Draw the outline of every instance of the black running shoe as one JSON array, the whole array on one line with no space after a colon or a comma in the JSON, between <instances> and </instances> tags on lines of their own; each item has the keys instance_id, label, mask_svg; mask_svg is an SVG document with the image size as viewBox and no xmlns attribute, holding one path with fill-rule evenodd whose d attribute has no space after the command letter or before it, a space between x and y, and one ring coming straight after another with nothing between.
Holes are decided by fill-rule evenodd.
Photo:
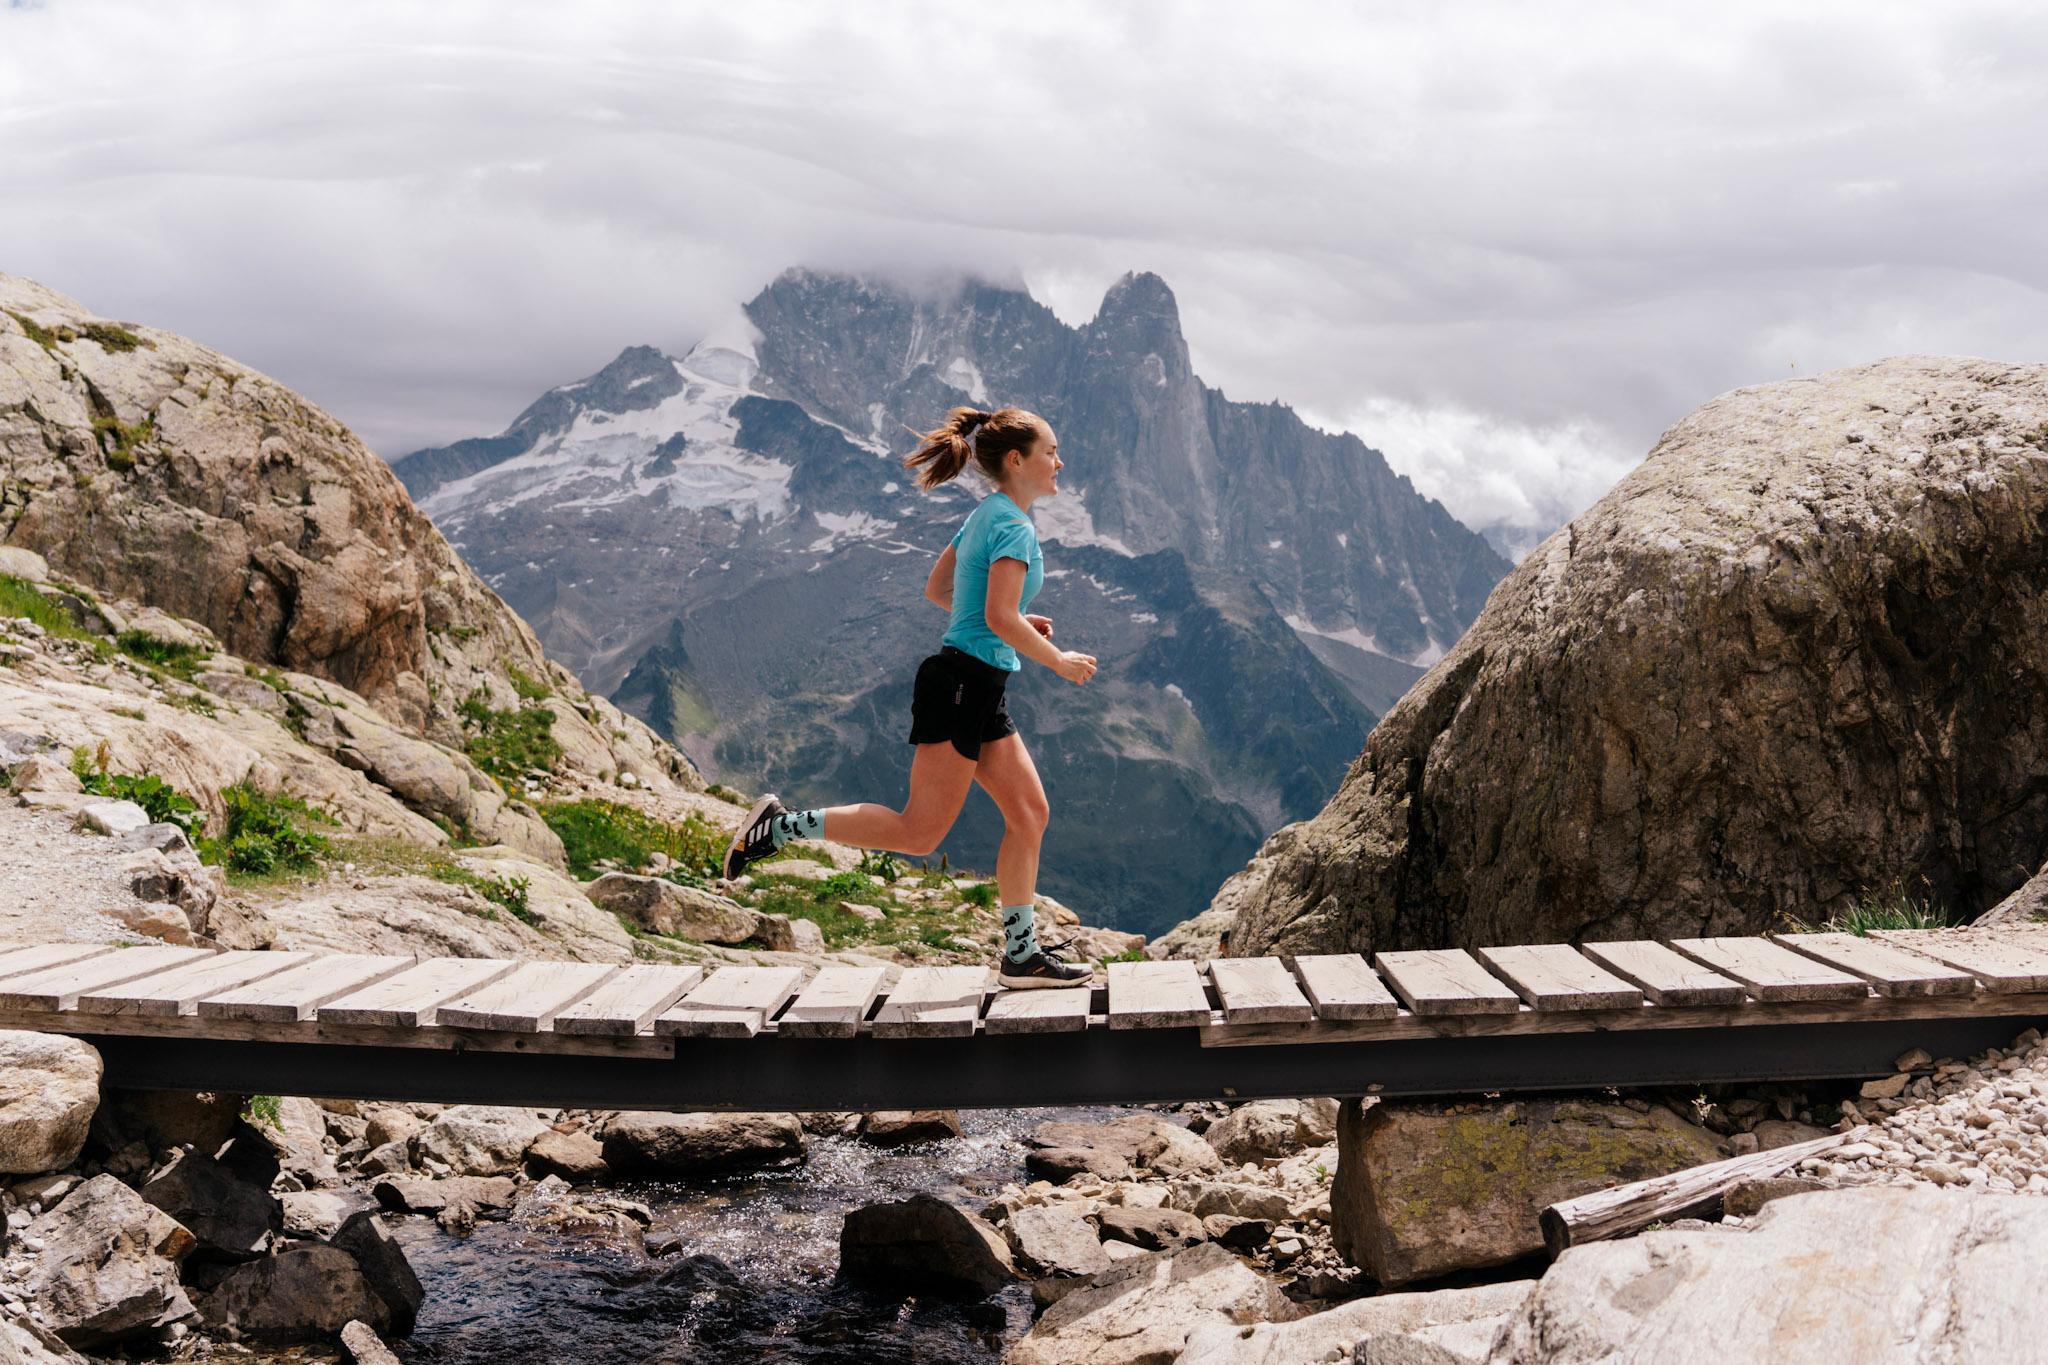
<instances>
[{"instance_id":1,"label":"black running shoe","mask_svg":"<svg viewBox=\"0 0 2048 1365\"><path fill-rule=\"evenodd\" d=\"M1093 969L1089 964L1066 962L1060 954L1065 944L1042 948L1020 962L1013 962L1004 956L998 978L1000 986L1010 989L1052 988L1086 986L1092 981Z\"/></svg>"},{"instance_id":2,"label":"black running shoe","mask_svg":"<svg viewBox=\"0 0 2048 1365\"><path fill-rule=\"evenodd\" d=\"M763 859L777 850L771 835L771 823L777 817L789 813L774 793L762 797L753 807L728 847L723 864L723 874L726 880L736 879L750 863Z\"/></svg>"}]
</instances>

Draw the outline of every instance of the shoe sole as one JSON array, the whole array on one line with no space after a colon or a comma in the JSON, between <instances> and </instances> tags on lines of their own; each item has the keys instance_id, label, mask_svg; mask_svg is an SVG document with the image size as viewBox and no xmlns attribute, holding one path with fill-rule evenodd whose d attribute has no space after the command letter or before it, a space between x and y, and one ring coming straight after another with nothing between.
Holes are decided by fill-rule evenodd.
<instances>
[{"instance_id":1,"label":"shoe sole","mask_svg":"<svg viewBox=\"0 0 2048 1365\"><path fill-rule=\"evenodd\" d=\"M741 849L746 835L778 799L776 794L770 793L757 800L739 827L738 831L728 846L722 865L726 880L733 880L744 871L744 865L736 870L733 865L734 858Z\"/></svg>"},{"instance_id":2,"label":"shoe sole","mask_svg":"<svg viewBox=\"0 0 2048 1365\"><path fill-rule=\"evenodd\" d=\"M1092 983L1093 973L1068 980L1063 980L1041 977L1015 977L1005 974L998 974L998 984L1005 989L1032 989L1085 987Z\"/></svg>"}]
</instances>

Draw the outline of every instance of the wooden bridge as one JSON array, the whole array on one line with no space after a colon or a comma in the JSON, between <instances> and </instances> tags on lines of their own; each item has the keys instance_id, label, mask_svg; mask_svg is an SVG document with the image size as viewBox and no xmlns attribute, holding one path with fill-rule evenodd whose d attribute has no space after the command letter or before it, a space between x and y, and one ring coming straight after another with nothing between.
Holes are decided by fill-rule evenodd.
<instances>
[{"instance_id":1,"label":"wooden bridge","mask_svg":"<svg viewBox=\"0 0 2048 1365\"><path fill-rule=\"evenodd\" d=\"M985 967L693 966L325 954L73 943L0 948L0 1026L81 1035L101 1049L112 1085L141 1088L608 1108L777 1111L988 1107L1356 1094L1419 1095L1886 1074L1906 1049L1967 1056L2048 1019L2048 940L2022 929L1690 939L1336 955L1115 963L1092 989L1000 991Z\"/></svg>"}]
</instances>

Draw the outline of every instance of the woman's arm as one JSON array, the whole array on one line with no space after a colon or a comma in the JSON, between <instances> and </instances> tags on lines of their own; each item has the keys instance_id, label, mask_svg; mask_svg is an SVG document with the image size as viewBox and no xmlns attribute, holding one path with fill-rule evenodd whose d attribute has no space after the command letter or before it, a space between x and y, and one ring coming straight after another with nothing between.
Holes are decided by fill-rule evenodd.
<instances>
[{"instance_id":1,"label":"woman's arm","mask_svg":"<svg viewBox=\"0 0 2048 1365\"><path fill-rule=\"evenodd\" d=\"M950 612L952 607L953 587L956 562L956 546L949 544L942 553L929 575L924 595L941 608Z\"/></svg>"},{"instance_id":2,"label":"woman's arm","mask_svg":"<svg viewBox=\"0 0 2048 1365\"><path fill-rule=\"evenodd\" d=\"M1022 560L1002 558L993 562L989 572L985 616L989 629L1022 656L1042 664L1076 684L1088 681L1096 669L1094 657L1057 649L1020 612L1020 601L1028 567Z\"/></svg>"}]
</instances>

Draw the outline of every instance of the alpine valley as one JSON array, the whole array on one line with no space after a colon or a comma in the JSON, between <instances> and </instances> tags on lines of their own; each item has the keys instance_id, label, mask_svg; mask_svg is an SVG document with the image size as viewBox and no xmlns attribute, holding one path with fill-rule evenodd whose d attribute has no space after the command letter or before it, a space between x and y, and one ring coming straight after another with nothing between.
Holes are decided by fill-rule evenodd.
<instances>
[{"instance_id":1,"label":"alpine valley","mask_svg":"<svg viewBox=\"0 0 2048 1365\"><path fill-rule=\"evenodd\" d=\"M1054 810L1041 882L1096 922L1152 934L1197 912L1276 826L1316 814L1343 778L1377 716L1459 637L1510 565L1355 437L1315 431L1282 404L1232 402L1193 374L1174 296L1158 276L1134 273L1114 284L1092 322L1072 328L1023 290L970 281L923 293L859 277L792 269L681 358L633 345L595 375L545 393L502 434L411 453L395 465L416 500L561 661L673 741L710 776L802 806L869 800L900 804L907 785L909 692L917 660L936 649L945 618L921 596L931 563L985 487L972 477L925 495L899 460L955 404L1027 406L1051 421L1061 441L1062 493L1033 508L1047 554L1047 584L1033 607L1055 619L1055 643L1099 656L1097 679L1078 689L1030 666L1011 686L1011 709L1031 746ZM977 793L942 850L957 864L992 867L1001 824L993 803Z\"/></svg>"}]
</instances>

